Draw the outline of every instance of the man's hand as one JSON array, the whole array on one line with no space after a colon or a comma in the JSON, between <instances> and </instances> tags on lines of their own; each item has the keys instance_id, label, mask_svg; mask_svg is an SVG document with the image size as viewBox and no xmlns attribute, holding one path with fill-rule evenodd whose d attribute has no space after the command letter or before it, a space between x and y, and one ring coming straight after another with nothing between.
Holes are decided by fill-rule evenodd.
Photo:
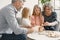
<instances>
[{"instance_id":1,"label":"man's hand","mask_svg":"<svg viewBox=\"0 0 60 40\"><path fill-rule=\"evenodd\" d=\"M28 30L27 34L34 32L34 29L32 28L27 28Z\"/></svg>"},{"instance_id":2,"label":"man's hand","mask_svg":"<svg viewBox=\"0 0 60 40\"><path fill-rule=\"evenodd\" d=\"M32 28L32 26L26 26L20 25L20 27L27 28Z\"/></svg>"}]
</instances>

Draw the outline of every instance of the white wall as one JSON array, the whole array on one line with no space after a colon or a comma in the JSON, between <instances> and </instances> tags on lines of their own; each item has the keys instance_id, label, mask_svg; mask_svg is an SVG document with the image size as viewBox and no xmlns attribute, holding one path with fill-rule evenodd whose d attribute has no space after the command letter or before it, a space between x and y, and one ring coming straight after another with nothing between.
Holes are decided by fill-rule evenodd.
<instances>
[{"instance_id":1,"label":"white wall","mask_svg":"<svg viewBox=\"0 0 60 40\"><path fill-rule=\"evenodd\" d=\"M11 3L11 0L0 0L0 9L7 5Z\"/></svg>"},{"instance_id":2,"label":"white wall","mask_svg":"<svg viewBox=\"0 0 60 40\"><path fill-rule=\"evenodd\" d=\"M24 2L24 7L27 7L32 9L32 7L36 4L38 4L38 0L26 0L25 4ZM7 5L11 3L11 0L0 0L0 9Z\"/></svg>"},{"instance_id":3,"label":"white wall","mask_svg":"<svg viewBox=\"0 0 60 40\"><path fill-rule=\"evenodd\" d=\"M55 10L55 11L57 14L57 19L60 23L60 0L55 0L55 8L54 5L54 0L51 0L51 3L54 8L58 10Z\"/></svg>"}]
</instances>

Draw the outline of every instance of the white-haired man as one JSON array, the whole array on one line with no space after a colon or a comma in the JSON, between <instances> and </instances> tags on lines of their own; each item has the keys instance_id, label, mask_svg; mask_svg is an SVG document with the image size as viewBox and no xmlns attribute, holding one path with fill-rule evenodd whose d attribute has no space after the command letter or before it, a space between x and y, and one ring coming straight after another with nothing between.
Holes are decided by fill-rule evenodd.
<instances>
[{"instance_id":1,"label":"white-haired man","mask_svg":"<svg viewBox=\"0 0 60 40\"><path fill-rule=\"evenodd\" d=\"M0 33L2 36L0 40L26 40L25 36L26 38L25 34L28 33L33 32L33 29L29 29L23 28L20 26L19 26L15 16L18 11L22 8L24 0L12 0L12 3L8 5L0 10Z\"/></svg>"}]
</instances>

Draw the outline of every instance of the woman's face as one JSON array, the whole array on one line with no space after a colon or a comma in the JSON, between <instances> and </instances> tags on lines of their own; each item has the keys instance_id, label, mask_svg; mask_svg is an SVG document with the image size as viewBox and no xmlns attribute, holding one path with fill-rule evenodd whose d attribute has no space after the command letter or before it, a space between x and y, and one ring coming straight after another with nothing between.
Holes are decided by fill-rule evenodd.
<instances>
[{"instance_id":1,"label":"woman's face","mask_svg":"<svg viewBox=\"0 0 60 40\"><path fill-rule=\"evenodd\" d=\"M52 9L48 7L45 7L45 12L48 16L51 15Z\"/></svg>"},{"instance_id":2,"label":"woman's face","mask_svg":"<svg viewBox=\"0 0 60 40\"><path fill-rule=\"evenodd\" d=\"M35 10L35 14L38 15L40 14L40 9L36 7Z\"/></svg>"}]
</instances>

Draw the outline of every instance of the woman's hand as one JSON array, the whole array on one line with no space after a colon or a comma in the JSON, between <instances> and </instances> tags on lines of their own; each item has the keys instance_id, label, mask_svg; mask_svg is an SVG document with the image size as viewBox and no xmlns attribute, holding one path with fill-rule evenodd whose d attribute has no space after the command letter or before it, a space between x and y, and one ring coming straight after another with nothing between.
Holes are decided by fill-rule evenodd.
<instances>
[{"instance_id":1,"label":"woman's hand","mask_svg":"<svg viewBox=\"0 0 60 40\"><path fill-rule=\"evenodd\" d=\"M48 22L46 22L42 25L47 26L49 26L50 23Z\"/></svg>"}]
</instances>

